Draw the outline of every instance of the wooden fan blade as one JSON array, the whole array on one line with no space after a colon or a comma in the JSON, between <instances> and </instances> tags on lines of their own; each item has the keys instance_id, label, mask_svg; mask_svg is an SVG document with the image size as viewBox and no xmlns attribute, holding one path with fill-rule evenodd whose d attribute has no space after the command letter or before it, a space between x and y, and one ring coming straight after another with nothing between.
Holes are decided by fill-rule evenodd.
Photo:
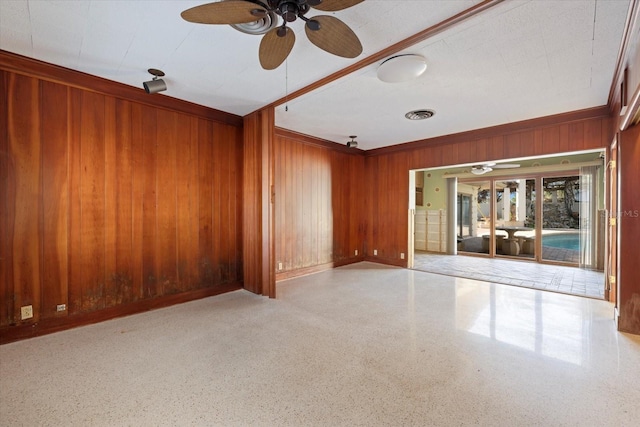
<instances>
[{"instance_id":1,"label":"wooden fan blade","mask_svg":"<svg viewBox=\"0 0 640 427\"><path fill-rule=\"evenodd\" d=\"M207 24L235 24L252 22L256 21L260 18L252 13L252 11L260 11L260 13L266 13L265 9L254 3L242 0L227 0L218 2L205 4L188 9L181 13L181 17L185 20L189 22Z\"/></svg>"},{"instance_id":2,"label":"wooden fan blade","mask_svg":"<svg viewBox=\"0 0 640 427\"><path fill-rule=\"evenodd\" d=\"M272 70L281 65L288 56L292 49L295 42L295 34L290 28L284 27L286 31L286 35L283 37L278 36L278 31L282 31L283 26L271 30L266 34L263 37L260 44L259 53L259 58L262 68L266 70Z\"/></svg>"},{"instance_id":3,"label":"wooden fan blade","mask_svg":"<svg viewBox=\"0 0 640 427\"><path fill-rule=\"evenodd\" d=\"M520 166L520 164L495 164L490 167L497 168L519 168Z\"/></svg>"},{"instance_id":4,"label":"wooden fan blade","mask_svg":"<svg viewBox=\"0 0 640 427\"><path fill-rule=\"evenodd\" d=\"M320 24L320 29L316 31L312 30L305 24L305 31L310 41L318 47L326 51L335 55L347 58L354 58L361 54L363 49L360 41L354 32L343 22L337 18L327 15L313 17L312 19Z\"/></svg>"},{"instance_id":5,"label":"wooden fan blade","mask_svg":"<svg viewBox=\"0 0 640 427\"><path fill-rule=\"evenodd\" d=\"M337 11L345 9L360 3L365 0L324 0L318 5L313 7L313 8L324 11Z\"/></svg>"}]
</instances>

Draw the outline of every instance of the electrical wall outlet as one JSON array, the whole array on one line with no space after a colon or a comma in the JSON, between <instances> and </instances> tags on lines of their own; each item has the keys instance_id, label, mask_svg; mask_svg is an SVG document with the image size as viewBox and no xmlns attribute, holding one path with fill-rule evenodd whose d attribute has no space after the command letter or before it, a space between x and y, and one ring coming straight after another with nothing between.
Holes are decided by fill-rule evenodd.
<instances>
[{"instance_id":1,"label":"electrical wall outlet","mask_svg":"<svg viewBox=\"0 0 640 427\"><path fill-rule=\"evenodd\" d=\"M22 306L21 309L21 320L29 319L33 317L33 309L32 305L28 305L26 306Z\"/></svg>"},{"instance_id":2,"label":"electrical wall outlet","mask_svg":"<svg viewBox=\"0 0 640 427\"><path fill-rule=\"evenodd\" d=\"M401 253L400 256L401 259L404 259L405 258L405 254L403 253Z\"/></svg>"},{"instance_id":3,"label":"electrical wall outlet","mask_svg":"<svg viewBox=\"0 0 640 427\"><path fill-rule=\"evenodd\" d=\"M279 271L283 269L283 265L282 262L279 262L278 265L278 269Z\"/></svg>"},{"instance_id":4,"label":"electrical wall outlet","mask_svg":"<svg viewBox=\"0 0 640 427\"><path fill-rule=\"evenodd\" d=\"M66 304L58 304L56 307L56 311L59 312L66 311Z\"/></svg>"},{"instance_id":5,"label":"electrical wall outlet","mask_svg":"<svg viewBox=\"0 0 640 427\"><path fill-rule=\"evenodd\" d=\"M356 248L355 252L355 256L359 255L358 254L358 250Z\"/></svg>"},{"instance_id":6,"label":"electrical wall outlet","mask_svg":"<svg viewBox=\"0 0 640 427\"><path fill-rule=\"evenodd\" d=\"M377 249L374 249L373 251L373 255L376 256L377 256Z\"/></svg>"}]
</instances>

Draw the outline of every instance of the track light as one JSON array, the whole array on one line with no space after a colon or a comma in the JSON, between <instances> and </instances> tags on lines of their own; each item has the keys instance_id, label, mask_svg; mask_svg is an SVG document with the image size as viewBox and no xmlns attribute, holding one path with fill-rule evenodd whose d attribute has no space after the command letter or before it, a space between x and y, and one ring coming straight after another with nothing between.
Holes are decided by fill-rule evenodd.
<instances>
[{"instance_id":1,"label":"track light","mask_svg":"<svg viewBox=\"0 0 640 427\"><path fill-rule=\"evenodd\" d=\"M147 71L154 76L152 80L143 83L143 86L146 92L147 93L152 94L167 90L167 86L164 80L159 78L165 76L165 73L160 70L151 68Z\"/></svg>"},{"instance_id":2,"label":"track light","mask_svg":"<svg viewBox=\"0 0 640 427\"><path fill-rule=\"evenodd\" d=\"M354 139L358 137L354 135L348 137L351 138L351 141L348 141L346 145L347 145L348 148L357 148L358 146L358 142Z\"/></svg>"}]
</instances>

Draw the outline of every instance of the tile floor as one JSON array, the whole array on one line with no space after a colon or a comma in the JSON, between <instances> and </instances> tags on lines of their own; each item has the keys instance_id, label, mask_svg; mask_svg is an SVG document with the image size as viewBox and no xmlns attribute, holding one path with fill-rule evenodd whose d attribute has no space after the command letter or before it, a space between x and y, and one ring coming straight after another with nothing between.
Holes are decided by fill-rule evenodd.
<instances>
[{"instance_id":1,"label":"tile floor","mask_svg":"<svg viewBox=\"0 0 640 427\"><path fill-rule=\"evenodd\" d=\"M415 252L414 267L417 270L484 281L558 292L600 299L604 299L604 276L603 272L564 266L559 266L526 261L511 260L500 258L487 258L474 256L434 254L423 252Z\"/></svg>"},{"instance_id":2,"label":"tile floor","mask_svg":"<svg viewBox=\"0 0 640 427\"><path fill-rule=\"evenodd\" d=\"M616 332L611 302L439 275L363 262L281 282L277 284L278 298L274 300L239 291L0 346L0 425L5 426L307 426L570 426L637 426L640 418L640 337Z\"/></svg>"}]
</instances>

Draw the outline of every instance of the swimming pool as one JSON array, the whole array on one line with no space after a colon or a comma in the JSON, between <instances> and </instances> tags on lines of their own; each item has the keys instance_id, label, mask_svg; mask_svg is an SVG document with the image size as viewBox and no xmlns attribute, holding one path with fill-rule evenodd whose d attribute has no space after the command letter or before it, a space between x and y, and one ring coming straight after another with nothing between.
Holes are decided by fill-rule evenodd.
<instances>
[{"instance_id":1,"label":"swimming pool","mask_svg":"<svg viewBox=\"0 0 640 427\"><path fill-rule=\"evenodd\" d=\"M544 246L567 249L579 251L580 249L580 238L579 233L561 233L548 235L543 236L543 241L542 245Z\"/></svg>"}]
</instances>

